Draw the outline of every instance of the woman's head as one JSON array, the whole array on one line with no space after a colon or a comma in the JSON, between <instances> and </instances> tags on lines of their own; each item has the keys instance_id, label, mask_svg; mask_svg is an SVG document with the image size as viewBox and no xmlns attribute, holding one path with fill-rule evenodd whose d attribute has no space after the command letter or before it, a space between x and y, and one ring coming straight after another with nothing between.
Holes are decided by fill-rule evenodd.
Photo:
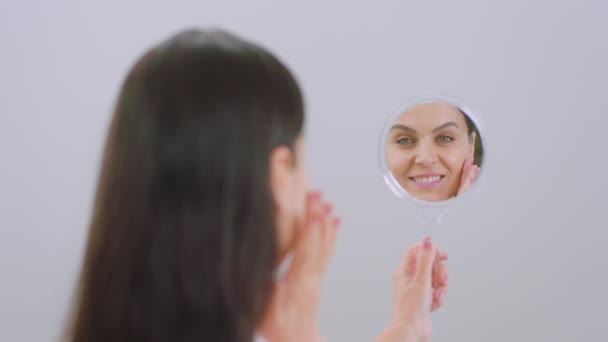
<instances>
[{"instance_id":1,"label":"woman's head","mask_svg":"<svg viewBox=\"0 0 608 342\"><path fill-rule=\"evenodd\" d=\"M302 147L302 130L304 114L302 95L295 79L282 63L262 48L224 32L191 31L180 32L146 53L131 70L122 87L107 140L72 335L72 341L196 341L204 340L245 341L250 339L264 309L271 285L274 268L288 250L294 238L293 226L302 218L307 187Z\"/></svg>"},{"instance_id":2,"label":"woman's head","mask_svg":"<svg viewBox=\"0 0 608 342\"><path fill-rule=\"evenodd\" d=\"M448 199L456 195L461 183L462 172L465 159L476 157L475 141L478 137L477 131L472 121L459 109L446 103L434 102L415 106L399 116L390 130L386 147L386 157L389 168L396 179L404 189L417 198L429 201L439 201Z\"/></svg>"}]
</instances>

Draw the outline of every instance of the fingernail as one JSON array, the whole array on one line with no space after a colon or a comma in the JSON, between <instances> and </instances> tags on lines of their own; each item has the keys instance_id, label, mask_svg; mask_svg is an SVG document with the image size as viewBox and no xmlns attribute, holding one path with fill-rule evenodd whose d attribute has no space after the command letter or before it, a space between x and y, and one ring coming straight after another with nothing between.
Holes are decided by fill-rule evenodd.
<instances>
[{"instance_id":1,"label":"fingernail","mask_svg":"<svg viewBox=\"0 0 608 342\"><path fill-rule=\"evenodd\" d=\"M430 237L426 237L424 240L423 244L424 248L428 251L432 249L432 242Z\"/></svg>"},{"instance_id":2,"label":"fingernail","mask_svg":"<svg viewBox=\"0 0 608 342\"><path fill-rule=\"evenodd\" d=\"M339 217L335 217L334 220L334 225L339 226L341 223L341 218Z\"/></svg>"}]
</instances>

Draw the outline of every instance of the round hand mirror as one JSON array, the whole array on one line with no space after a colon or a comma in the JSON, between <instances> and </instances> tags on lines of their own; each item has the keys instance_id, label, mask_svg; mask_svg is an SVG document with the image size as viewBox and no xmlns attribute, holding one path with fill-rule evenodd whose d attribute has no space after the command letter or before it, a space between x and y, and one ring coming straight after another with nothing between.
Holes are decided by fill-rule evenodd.
<instances>
[{"instance_id":1,"label":"round hand mirror","mask_svg":"<svg viewBox=\"0 0 608 342\"><path fill-rule=\"evenodd\" d=\"M434 96L413 100L397 110L387 122L382 132L379 147L380 163L384 178L391 190L401 198L408 199L426 208L446 208L449 203L461 197L475 187L483 170L484 154L484 139L477 114L457 100L445 97Z\"/></svg>"}]
</instances>

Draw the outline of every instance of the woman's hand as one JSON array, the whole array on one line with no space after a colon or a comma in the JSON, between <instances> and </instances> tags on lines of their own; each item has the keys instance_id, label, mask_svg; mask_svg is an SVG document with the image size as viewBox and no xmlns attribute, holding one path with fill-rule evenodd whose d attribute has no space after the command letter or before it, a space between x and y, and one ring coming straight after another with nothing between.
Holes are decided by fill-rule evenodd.
<instances>
[{"instance_id":1,"label":"woman's hand","mask_svg":"<svg viewBox=\"0 0 608 342\"><path fill-rule=\"evenodd\" d=\"M480 170L479 166L473 164L475 158L469 157L465 159L463 164L461 178L460 186L457 192L457 196L463 193L474 183L476 179L479 174Z\"/></svg>"},{"instance_id":2,"label":"woman's hand","mask_svg":"<svg viewBox=\"0 0 608 342\"><path fill-rule=\"evenodd\" d=\"M394 275L394 301L393 316L391 322L385 331L375 341L380 342L417 342L428 341L431 334L431 322L430 313L440 307L447 292L447 267L444 261L447 259L447 255L434 246L431 239L427 237L424 241L410 248L406 253Z\"/></svg>"},{"instance_id":3,"label":"woman's hand","mask_svg":"<svg viewBox=\"0 0 608 342\"><path fill-rule=\"evenodd\" d=\"M331 204L322 202L319 193L309 194L307 201L307 215L304 226L300 227L299 238L293 250L293 257L289 268L281 279L276 282L271 298L269 308L260 327L261 334L269 342L300 342L310 342L323 341L318 332L318 314L319 300L322 278L335 243L339 223L339 219L331 213L332 208Z\"/></svg>"}]
</instances>

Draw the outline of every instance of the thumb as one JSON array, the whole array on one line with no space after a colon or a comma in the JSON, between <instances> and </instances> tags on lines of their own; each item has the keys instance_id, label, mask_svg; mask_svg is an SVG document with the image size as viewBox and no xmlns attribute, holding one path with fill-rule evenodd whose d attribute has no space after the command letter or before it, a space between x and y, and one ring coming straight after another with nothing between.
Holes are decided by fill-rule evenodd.
<instances>
[{"instance_id":1,"label":"thumb","mask_svg":"<svg viewBox=\"0 0 608 342\"><path fill-rule=\"evenodd\" d=\"M436 248L432 242L430 237L426 237L421 245L418 249L417 263L416 268L416 272L414 276L413 282L425 288L430 288L432 285L432 279L433 265L435 261L436 255Z\"/></svg>"}]
</instances>

